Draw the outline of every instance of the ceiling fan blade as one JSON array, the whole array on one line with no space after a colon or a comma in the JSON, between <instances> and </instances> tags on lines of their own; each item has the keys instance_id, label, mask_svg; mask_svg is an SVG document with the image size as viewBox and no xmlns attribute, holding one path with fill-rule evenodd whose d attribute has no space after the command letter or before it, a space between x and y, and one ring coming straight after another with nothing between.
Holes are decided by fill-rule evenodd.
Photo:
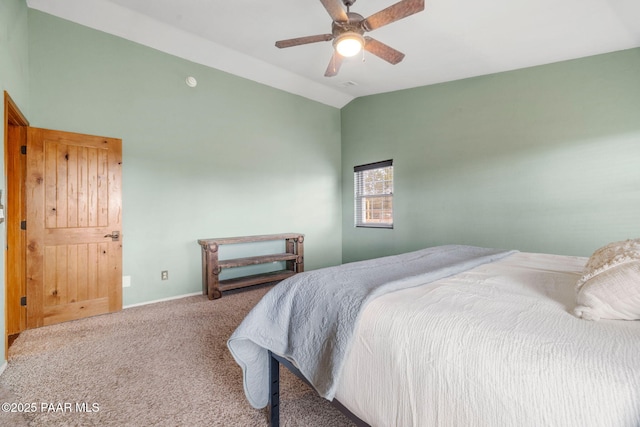
<instances>
[{"instance_id":1,"label":"ceiling fan blade","mask_svg":"<svg viewBox=\"0 0 640 427\"><path fill-rule=\"evenodd\" d=\"M335 51L334 52L327 68L324 75L326 77L331 77L337 75L340 68L342 64L344 57Z\"/></svg>"},{"instance_id":2,"label":"ceiling fan blade","mask_svg":"<svg viewBox=\"0 0 640 427\"><path fill-rule=\"evenodd\" d=\"M367 36L365 39L365 44L364 49L371 53L388 62L394 65L402 61L405 55L404 54L389 46L372 38Z\"/></svg>"},{"instance_id":3,"label":"ceiling fan blade","mask_svg":"<svg viewBox=\"0 0 640 427\"><path fill-rule=\"evenodd\" d=\"M424 10L424 0L403 0L370 16L362 21L362 26L367 31L371 31L421 11Z\"/></svg>"},{"instance_id":4,"label":"ceiling fan blade","mask_svg":"<svg viewBox=\"0 0 640 427\"><path fill-rule=\"evenodd\" d=\"M342 6L342 2L339 0L320 0L323 5L331 17L333 21L340 22L344 22L348 21L348 17L345 11Z\"/></svg>"},{"instance_id":5,"label":"ceiling fan blade","mask_svg":"<svg viewBox=\"0 0 640 427\"><path fill-rule=\"evenodd\" d=\"M333 34L322 34L320 35L315 35L276 41L275 45L279 48L284 48L307 44L333 40Z\"/></svg>"}]
</instances>

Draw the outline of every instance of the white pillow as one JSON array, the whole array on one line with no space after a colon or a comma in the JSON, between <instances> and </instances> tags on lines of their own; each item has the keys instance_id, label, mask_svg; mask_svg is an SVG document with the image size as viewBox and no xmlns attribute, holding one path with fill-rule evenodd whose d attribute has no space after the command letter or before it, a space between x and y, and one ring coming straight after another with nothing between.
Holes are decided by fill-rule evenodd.
<instances>
[{"instance_id":1,"label":"white pillow","mask_svg":"<svg viewBox=\"0 0 640 427\"><path fill-rule=\"evenodd\" d=\"M576 304L574 314L578 317L589 320L609 319L630 320L640 319L640 239L633 239L620 242L611 243L595 251L586 264L583 274L576 284L577 293Z\"/></svg>"}]
</instances>

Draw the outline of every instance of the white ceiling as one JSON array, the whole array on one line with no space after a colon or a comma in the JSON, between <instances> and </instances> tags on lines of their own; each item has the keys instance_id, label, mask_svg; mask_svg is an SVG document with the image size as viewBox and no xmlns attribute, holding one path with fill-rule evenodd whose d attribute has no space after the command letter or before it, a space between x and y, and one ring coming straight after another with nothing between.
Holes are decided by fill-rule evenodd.
<instances>
[{"instance_id":1,"label":"white ceiling","mask_svg":"<svg viewBox=\"0 0 640 427\"><path fill-rule=\"evenodd\" d=\"M437 83L566 60L640 46L640 0L427 0L424 11L371 32L370 36L406 54L405 60L393 66L368 53L345 60L338 76L328 78L323 76L332 53L331 41L280 49L273 46L276 40L331 32L331 18L318 0L26 0L29 7L134 41L177 56L250 79L336 107L341 107L356 97ZM351 10L366 17L393 4L396 0L358 0Z\"/></svg>"}]
</instances>

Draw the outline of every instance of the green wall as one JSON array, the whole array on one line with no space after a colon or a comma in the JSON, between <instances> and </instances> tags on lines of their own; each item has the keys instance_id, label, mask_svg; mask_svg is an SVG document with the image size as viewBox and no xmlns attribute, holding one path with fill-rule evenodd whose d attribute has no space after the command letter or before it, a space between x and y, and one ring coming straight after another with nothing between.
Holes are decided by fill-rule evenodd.
<instances>
[{"instance_id":1,"label":"green wall","mask_svg":"<svg viewBox=\"0 0 640 427\"><path fill-rule=\"evenodd\" d=\"M396 253L439 244L455 243L587 256L608 241L640 237L640 48L537 67L356 99L342 110L343 214L343 262ZM393 230L353 228L353 166L391 158L395 161L395 226Z\"/></svg>"},{"instance_id":2,"label":"green wall","mask_svg":"<svg viewBox=\"0 0 640 427\"><path fill-rule=\"evenodd\" d=\"M3 118L0 122L0 135L4 135L4 91L8 92L11 97L25 115L29 113L28 104L28 42L27 9L26 3L22 0L1 0L0 5L0 94L2 98L0 109ZM2 284L0 288L0 330L5 332L5 255L0 257L0 279ZM6 207L6 187L5 174L0 175L0 189L2 193L1 203ZM1 223L0 228L0 239L6 248L6 223ZM0 362L6 360L4 345L0 345ZM0 152L0 164L4 165L4 147Z\"/></svg>"},{"instance_id":3,"label":"green wall","mask_svg":"<svg viewBox=\"0 0 640 427\"><path fill-rule=\"evenodd\" d=\"M201 291L201 258L196 239L228 236L296 232L305 234L305 268L312 269L341 263L341 187L340 110L191 62L33 10L29 10L30 121L33 126L121 138L123 142L123 208L124 276L131 276L131 287L124 289L124 304L128 305ZM191 89L184 83L187 76L195 76L199 85ZM253 254L272 250L259 247L241 249ZM161 281L161 270L169 270L169 281Z\"/></svg>"}]
</instances>

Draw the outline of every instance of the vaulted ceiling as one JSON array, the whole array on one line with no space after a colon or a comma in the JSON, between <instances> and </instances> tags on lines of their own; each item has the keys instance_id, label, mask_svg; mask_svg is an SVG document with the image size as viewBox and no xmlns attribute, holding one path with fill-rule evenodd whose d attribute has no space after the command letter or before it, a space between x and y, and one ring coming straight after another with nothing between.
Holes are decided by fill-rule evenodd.
<instances>
[{"instance_id":1,"label":"vaulted ceiling","mask_svg":"<svg viewBox=\"0 0 640 427\"><path fill-rule=\"evenodd\" d=\"M337 77L323 77L334 48L331 42L322 42L282 49L275 48L274 41L331 32L331 19L319 0L35 0L26 0L29 7L143 44L168 53L250 79L339 108L357 97L545 64L640 46L640 0L427 0L424 11L368 33L372 37L404 53L406 57L398 65L392 65L367 52L345 60ZM396 0L358 0L350 9L365 17L394 4Z\"/></svg>"}]
</instances>

